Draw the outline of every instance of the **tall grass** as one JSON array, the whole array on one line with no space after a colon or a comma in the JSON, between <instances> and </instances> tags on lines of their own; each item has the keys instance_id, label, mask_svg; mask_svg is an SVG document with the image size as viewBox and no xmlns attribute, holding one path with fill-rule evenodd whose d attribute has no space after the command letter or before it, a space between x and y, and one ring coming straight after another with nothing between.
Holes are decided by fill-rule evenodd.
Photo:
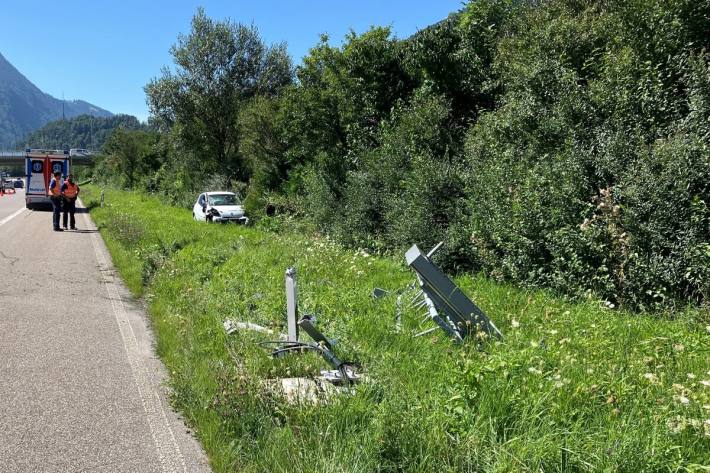
<instances>
[{"instance_id":1,"label":"tall grass","mask_svg":"<svg viewBox=\"0 0 710 473\"><path fill-rule=\"evenodd\" d=\"M161 205L156 199L136 194L106 190L107 205L90 210L130 290L147 301L157 340L157 350L170 372L174 403L185 415L208 454L215 471L391 472L408 471L706 471L710 466L710 324L707 312L692 308L672 320L617 312L594 301L571 304L543 292L523 291L474 276L460 276L456 282L485 310L506 335L503 341L455 346L439 332L415 339L411 334L418 326L417 314L405 312L402 333L394 330L394 295L378 301L369 296L373 287L395 290L413 281L402 261L374 257L362 252L345 251L327 240L290 233L274 234L251 228L193 223L189 211ZM221 323L227 318L253 322L281 330L285 322L284 271L289 265L298 268L300 310L317 314L321 331L340 340L336 348L341 358L359 361L371 380L325 404L291 406L263 387L262 380L287 376L311 376L326 367L320 358L309 355L272 359L255 344L264 338L252 333L225 334ZM87 185L83 200L90 206L96 203L98 190Z\"/></svg>"}]
</instances>

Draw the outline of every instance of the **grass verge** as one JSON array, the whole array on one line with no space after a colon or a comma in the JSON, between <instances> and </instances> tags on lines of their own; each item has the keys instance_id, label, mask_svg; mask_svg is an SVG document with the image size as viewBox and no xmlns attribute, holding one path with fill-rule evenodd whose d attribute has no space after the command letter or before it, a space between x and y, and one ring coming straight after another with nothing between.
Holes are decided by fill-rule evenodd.
<instances>
[{"instance_id":1,"label":"grass verge","mask_svg":"<svg viewBox=\"0 0 710 473\"><path fill-rule=\"evenodd\" d=\"M158 200L138 194L106 190L106 206L97 207L98 189L87 185L82 194L118 268L133 293L147 300L161 358L170 371L174 405L185 414L208 454L215 471L388 472L411 471L706 471L710 466L710 324L707 311L692 308L670 320L660 316L642 316L609 310L596 302L568 303L545 292L523 291L478 277L462 276L456 282L485 310L506 335L505 341L487 343L481 351L472 345L454 346L440 332L414 339L410 333L418 327L415 313L405 313L403 333L394 332L394 297L375 301L370 295L372 288L399 289L414 279L402 262L341 249L326 240L299 235L266 233L257 229L192 222L190 211L163 206ZM360 361L373 381L322 405L289 405L262 387L262 380L287 376L310 376L327 367L317 356L295 356L274 360L255 344L264 338L249 332L226 336L221 324L226 317L282 329L285 321L284 269L294 265L299 271L299 304L302 312L317 313L322 331L340 340L337 349L342 358Z\"/></svg>"}]
</instances>

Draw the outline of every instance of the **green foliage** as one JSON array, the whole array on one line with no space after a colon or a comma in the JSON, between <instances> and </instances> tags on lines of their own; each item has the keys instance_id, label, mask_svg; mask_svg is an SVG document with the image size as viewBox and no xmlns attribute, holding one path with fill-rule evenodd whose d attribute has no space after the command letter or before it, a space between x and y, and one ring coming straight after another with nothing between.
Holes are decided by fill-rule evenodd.
<instances>
[{"instance_id":1,"label":"green foliage","mask_svg":"<svg viewBox=\"0 0 710 473\"><path fill-rule=\"evenodd\" d=\"M708 65L703 45L689 40L701 40L693 30L695 15L708 15L703 4L639 2L632 11L620 5L606 9L596 4L546 2L516 19L512 34L500 42L496 65L504 91L499 109L482 117L469 133L466 152L469 171L470 232L478 263L495 277L551 287L576 295L594 295L645 309L679 299L706 301L710 287L704 276L710 263L705 250L709 233L707 216L709 155L706 130ZM670 30L656 25L674 24Z\"/></svg>"},{"instance_id":2,"label":"green foliage","mask_svg":"<svg viewBox=\"0 0 710 473\"><path fill-rule=\"evenodd\" d=\"M438 258L446 268L481 270L496 279L552 288L569 296L602 299L642 310L707 301L709 291L708 162L710 3L687 0L538 1L474 0L445 19L403 40L393 37L389 28L374 27L359 36L352 31L338 47L325 35L296 68L294 83L283 47L266 48L253 28L212 21L198 10L190 36L181 37L172 51L178 68L146 86L155 121L161 127L160 164L147 180L173 203L189 204L206 182L246 182L246 206L254 222L264 217L264 228L281 228L297 218L344 245L382 252L397 251L415 242L427 247L445 241ZM267 63L274 66L262 70L254 65Z\"/></svg>"},{"instance_id":3,"label":"green foliage","mask_svg":"<svg viewBox=\"0 0 710 473\"><path fill-rule=\"evenodd\" d=\"M240 138L239 151L245 159L250 175L249 190L245 203L247 212L251 215L262 216L271 212L269 208L268 193L280 189L282 184L288 178L288 172L292 166L285 156L286 145L280 132L283 116L280 109L281 101L263 96L258 96L251 100L241 111L238 121L240 132Z\"/></svg>"},{"instance_id":4,"label":"green foliage","mask_svg":"<svg viewBox=\"0 0 710 473\"><path fill-rule=\"evenodd\" d=\"M410 92L412 85L405 74L397 41L393 39L388 28L374 28L360 36L350 32L342 48L337 48L328 44L328 37L323 37L320 44L313 48L296 71L299 84L285 93L283 100L283 135L288 147L286 151L287 159L295 166L305 163L316 165L328 187L338 196L354 158L352 153L369 148L376 143L380 123L387 118L393 106Z\"/></svg>"},{"instance_id":5,"label":"green foliage","mask_svg":"<svg viewBox=\"0 0 710 473\"><path fill-rule=\"evenodd\" d=\"M110 117L96 117L89 115L81 115L70 119L54 121L31 133L26 140L30 148L63 149L77 148L97 151L101 149L113 131L118 129L129 130L140 130L145 128L135 117L127 115L117 115Z\"/></svg>"},{"instance_id":6,"label":"green foliage","mask_svg":"<svg viewBox=\"0 0 710 473\"><path fill-rule=\"evenodd\" d=\"M407 70L419 83L428 83L438 93L450 99L457 119L467 122L475 118L481 110L494 108L496 98L499 93L496 74L491 66L496 54L499 35L504 31L509 18L513 15L515 2L502 0L479 0L474 2L469 2L460 13L451 15L446 19L419 32L402 42Z\"/></svg>"},{"instance_id":7,"label":"green foliage","mask_svg":"<svg viewBox=\"0 0 710 473\"><path fill-rule=\"evenodd\" d=\"M710 461L710 427L707 423L708 388L707 311L686 310L670 318L611 311L596 302L569 303L540 291L526 291L479 277L463 276L455 280L502 329L506 340L454 345L439 332L416 338L411 335L421 329L416 311L404 310L402 332L394 330L395 295L373 301L370 288L400 289L414 279L400 261L343 249L328 239L288 232L282 235L251 228L193 222L189 211L165 206L153 197L106 190L106 205L90 210L122 275L145 296L156 335L158 352L168 368L173 399L204 446L214 471L280 472L531 471L701 471ZM325 402L290 404L268 385L281 377L313 377L327 366L318 356L296 355L274 359L256 345L265 337L245 330L226 336L221 323L227 318L254 323L285 331L283 269L294 265L298 268L299 306L303 312L317 314L321 331L339 340L336 349L340 358L360 361L370 380ZM83 192L87 205L97 202L98 188L88 185ZM130 229L112 223L130 215Z\"/></svg>"},{"instance_id":8,"label":"green foliage","mask_svg":"<svg viewBox=\"0 0 710 473\"><path fill-rule=\"evenodd\" d=\"M104 145L102 151L102 156L98 158L93 170L94 176L98 182L102 182L125 188L145 188L147 183L138 184L140 179L144 180L151 170L156 169L159 164L160 158L156 151L156 144L159 138L157 134L140 130L134 131L119 128L112 133Z\"/></svg>"},{"instance_id":9,"label":"green foliage","mask_svg":"<svg viewBox=\"0 0 710 473\"><path fill-rule=\"evenodd\" d=\"M238 119L241 109L248 100L258 95L274 96L284 86L291 82L291 63L283 44L270 47L265 45L254 26L215 21L207 17L203 9L199 9L192 21L192 30L188 36L181 35L171 51L175 64L175 71L164 67L161 77L151 81L145 88L152 116L162 130L171 130L185 152L173 154L174 165L195 176L217 173L226 175L238 180L246 180L248 176L244 158L239 152L239 134Z\"/></svg>"},{"instance_id":10,"label":"green foliage","mask_svg":"<svg viewBox=\"0 0 710 473\"><path fill-rule=\"evenodd\" d=\"M314 166L306 186L306 206L322 225L322 230L333 234L341 241L351 246L375 250L387 248L401 248L415 242L431 247L445 236L452 217L462 205L462 171L455 158L456 126L452 124L450 103L444 97L433 95L427 88L416 91L410 103L401 102L394 109L389 120L383 123L375 136L381 147L353 154L355 163L346 174L345 182L339 194L327 191L322 180L317 177L319 166Z\"/></svg>"}]
</instances>

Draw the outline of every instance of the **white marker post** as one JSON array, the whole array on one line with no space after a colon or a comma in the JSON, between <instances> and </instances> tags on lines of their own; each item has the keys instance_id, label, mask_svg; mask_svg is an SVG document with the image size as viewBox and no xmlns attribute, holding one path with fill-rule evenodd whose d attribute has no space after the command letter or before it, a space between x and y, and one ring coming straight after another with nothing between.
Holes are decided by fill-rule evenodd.
<instances>
[{"instance_id":1,"label":"white marker post","mask_svg":"<svg viewBox=\"0 0 710 473\"><path fill-rule=\"evenodd\" d=\"M298 312L296 290L296 272L295 268L288 268L285 273L285 282L287 305L287 325L288 331L287 340L290 342L298 342L298 327L297 323L298 319Z\"/></svg>"}]
</instances>

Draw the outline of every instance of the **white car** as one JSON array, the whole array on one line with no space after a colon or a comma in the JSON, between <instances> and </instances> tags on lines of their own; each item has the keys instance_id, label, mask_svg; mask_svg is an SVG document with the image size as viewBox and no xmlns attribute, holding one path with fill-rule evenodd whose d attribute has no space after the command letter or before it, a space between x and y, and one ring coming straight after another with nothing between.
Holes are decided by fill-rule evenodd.
<instances>
[{"instance_id":1,"label":"white car","mask_svg":"<svg viewBox=\"0 0 710 473\"><path fill-rule=\"evenodd\" d=\"M198 221L215 222L234 222L247 224L249 219L245 216L245 212L236 194L229 192L205 192L199 196L193 207L193 218Z\"/></svg>"}]
</instances>

